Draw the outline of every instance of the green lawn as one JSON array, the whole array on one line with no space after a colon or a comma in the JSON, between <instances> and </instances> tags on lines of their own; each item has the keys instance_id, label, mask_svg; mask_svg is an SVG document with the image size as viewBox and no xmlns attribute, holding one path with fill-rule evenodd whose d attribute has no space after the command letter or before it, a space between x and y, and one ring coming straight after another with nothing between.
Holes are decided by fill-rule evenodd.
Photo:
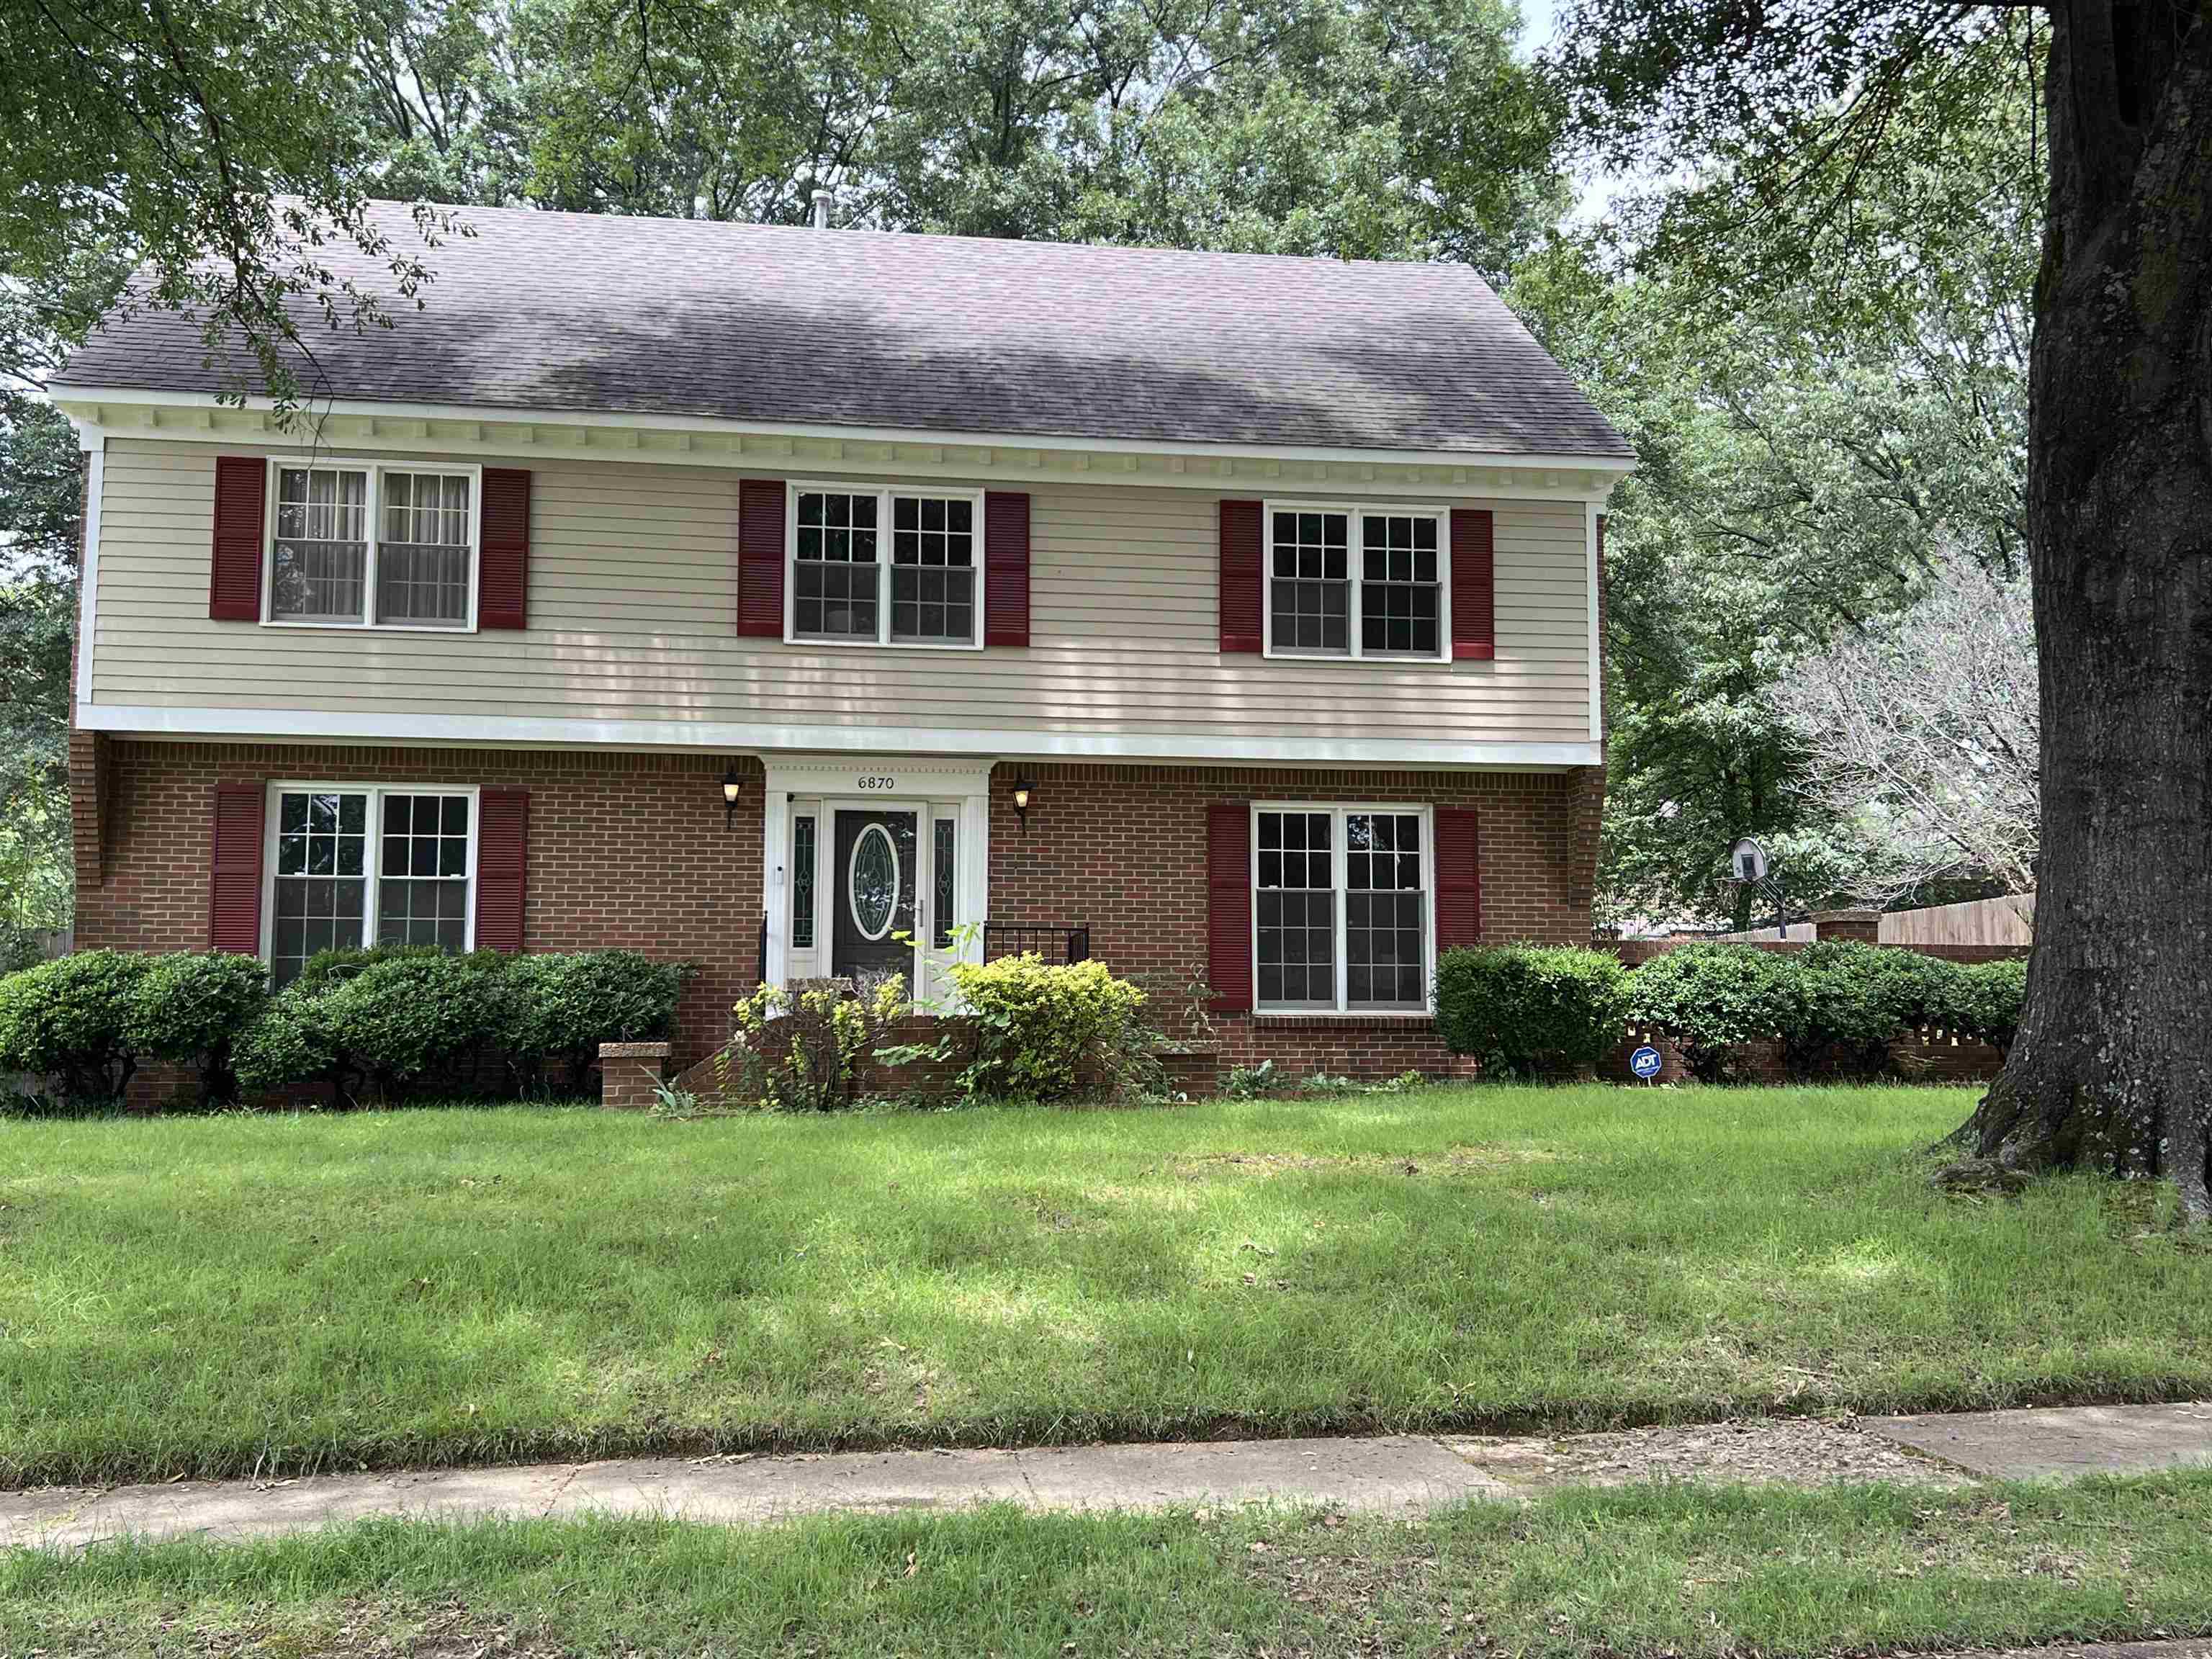
<instances>
[{"instance_id":1,"label":"green lawn","mask_svg":"<svg viewBox=\"0 0 2212 1659\"><path fill-rule=\"evenodd\" d=\"M1945 1495L1864 1487L1808 1494L1659 1487L1559 1494L1526 1510L1479 1504L1416 1524L1281 1512L1034 1516L1004 1510L952 1516L826 1517L783 1528L727 1529L644 1521L440 1526L387 1522L251 1547L108 1545L82 1559L22 1552L0 1558L0 1651L317 1655L662 1655L1008 1656L1498 1654L1577 1659L1593 1654L1692 1659L1985 1646L2212 1631L2212 1475Z\"/></svg>"},{"instance_id":2,"label":"green lawn","mask_svg":"<svg viewBox=\"0 0 2212 1659\"><path fill-rule=\"evenodd\" d=\"M1907 1089L1668 1091L1594 1088L1472 1090L1121 1112L1000 1110L672 1122L571 1109L429 1110L349 1115L0 1124L0 1485L757 1446L1057 1440L1413 1427L1560 1427L1849 1405L1864 1410L2212 1394L2212 1255L2161 1231L2153 1189L2060 1181L2011 1202L1934 1193L1924 1146L1966 1115L1970 1093Z\"/></svg>"}]
</instances>

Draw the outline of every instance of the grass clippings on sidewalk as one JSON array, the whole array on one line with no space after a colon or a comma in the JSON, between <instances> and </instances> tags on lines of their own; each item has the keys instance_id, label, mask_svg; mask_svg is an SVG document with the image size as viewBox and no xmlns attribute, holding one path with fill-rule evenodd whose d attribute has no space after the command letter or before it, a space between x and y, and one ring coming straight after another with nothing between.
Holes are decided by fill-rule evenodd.
<instances>
[{"instance_id":1,"label":"grass clippings on sidewalk","mask_svg":"<svg viewBox=\"0 0 2212 1659\"><path fill-rule=\"evenodd\" d=\"M2156 1188L2057 1179L2013 1201L1936 1193L1925 1147L1971 1110L1968 1091L1895 1088L1717 1091L1501 1087L1129 1111L998 1110L690 1121L532 1108L0 1125L0 1486L834 1444L1025 1443L1376 1430L1579 1428L1845 1407L1866 1412L2078 1400L2185 1398L2212 1392L2212 1255L2160 1229Z\"/></svg>"},{"instance_id":2,"label":"grass clippings on sidewalk","mask_svg":"<svg viewBox=\"0 0 2212 1659\"><path fill-rule=\"evenodd\" d=\"M756 1531L647 1521L441 1524L387 1521L252 1546L114 1544L76 1558L27 1552L0 1558L0 1651L167 1653L623 1655L1034 1656L1441 1654L1689 1659L1966 1648L2212 1631L2212 1475L2191 1474L1948 1494L1867 1486L1816 1492L1657 1486L1555 1494L1527 1510L1480 1504L1412 1523L1306 1513L1038 1516L1003 1510L935 1516L827 1517Z\"/></svg>"}]
</instances>

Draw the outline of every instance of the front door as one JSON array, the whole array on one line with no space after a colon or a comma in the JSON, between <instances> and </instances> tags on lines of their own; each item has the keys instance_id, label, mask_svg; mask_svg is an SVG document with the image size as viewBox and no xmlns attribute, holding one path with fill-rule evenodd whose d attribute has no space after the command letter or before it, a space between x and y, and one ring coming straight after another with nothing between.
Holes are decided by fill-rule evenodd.
<instances>
[{"instance_id":1,"label":"front door","mask_svg":"<svg viewBox=\"0 0 2212 1659\"><path fill-rule=\"evenodd\" d=\"M898 972L911 976L914 967L917 889L918 812L912 810L839 808L836 812L830 877L832 975L840 977Z\"/></svg>"}]
</instances>

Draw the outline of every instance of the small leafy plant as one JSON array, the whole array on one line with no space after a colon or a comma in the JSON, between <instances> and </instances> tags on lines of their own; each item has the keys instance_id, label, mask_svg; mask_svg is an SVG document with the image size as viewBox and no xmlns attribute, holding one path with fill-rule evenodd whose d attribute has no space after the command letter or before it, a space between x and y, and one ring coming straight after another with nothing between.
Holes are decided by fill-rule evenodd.
<instances>
[{"instance_id":1,"label":"small leafy plant","mask_svg":"<svg viewBox=\"0 0 2212 1659\"><path fill-rule=\"evenodd\" d=\"M1146 1018L1150 999L1140 987L1113 975L1102 961L1050 965L1032 951L981 963L961 959L975 933L960 927L949 951L938 956L943 977L953 986L953 997L916 1005L940 1020L933 1041L884 1049L877 1056L889 1065L921 1060L954 1066L951 1086L963 1098L1055 1102L1089 1090L1115 1098L1158 1098L1166 1093L1166 1074L1159 1055L1169 1042Z\"/></svg>"},{"instance_id":2,"label":"small leafy plant","mask_svg":"<svg viewBox=\"0 0 2212 1659\"><path fill-rule=\"evenodd\" d=\"M799 981L788 987L763 984L733 1008L736 1038L717 1072L726 1098L741 1098L765 1110L830 1111L849 1106L860 1068L909 1009L903 975L893 974L854 981L830 980Z\"/></svg>"},{"instance_id":3,"label":"small leafy plant","mask_svg":"<svg viewBox=\"0 0 2212 1659\"><path fill-rule=\"evenodd\" d=\"M1273 1093L1285 1085L1273 1059L1266 1059L1254 1065L1232 1066L1223 1079L1221 1091L1225 1097L1235 1099L1251 1099Z\"/></svg>"}]
</instances>

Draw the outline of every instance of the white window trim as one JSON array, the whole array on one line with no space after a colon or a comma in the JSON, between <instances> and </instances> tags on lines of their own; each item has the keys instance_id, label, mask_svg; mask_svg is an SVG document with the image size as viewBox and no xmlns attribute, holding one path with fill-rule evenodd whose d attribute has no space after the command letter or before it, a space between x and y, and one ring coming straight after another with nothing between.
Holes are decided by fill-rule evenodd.
<instances>
[{"instance_id":1,"label":"white window trim","mask_svg":"<svg viewBox=\"0 0 2212 1659\"><path fill-rule=\"evenodd\" d=\"M474 463L353 457L313 458L273 454L267 458L261 557L261 625L267 628L320 629L359 632L409 632L453 635L478 632L482 552L481 521L483 465ZM468 612L465 625L374 622L377 568L382 510L382 477L386 471L467 477L471 482ZM368 475L367 550L365 557L363 614L360 621L288 618L274 615L276 531L278 510L279 469L304 469L313 471L364 471Z\"/></svg>"},{"instance_id":2,"label":"white window trim","mask_svg":"<svg viewBox=\"0 0 2212 1659\"><path fill-rule=\"evenodd\" d=\"M282 795L293 793L366 794L369 797L365 849L362 945L373 944L378 911L382 797L388 794L428 794L465 797L471 803L465 874L464 951L474 951L480 839L480 786L449 783L283 780L270 781L265 788L259 958L265 966L273 966L273 939Z\"/></svg>"},{"instance_id":3,"label":"white window trim","mask_svg":"<svg viewBox=\"0 0 2212 1659\"><path fill-rule=\"evenodd\" d=\"M975 652L983 650L987 633L985 491L979 488L811 480L789 482L787 491L784 558L784 642L810 647ZM974 639L970 642L892 640L890 572L892 567L892 501L897 496L969 501L973 503ZM877 541L878 632L875 640L816 638L796 634L797 501L803 492L873 497L878 502Z\"/></svg>"},{"instance_id":4,"label":"white window trim","mask_svg":"<svg viewBox=\"0 0 2212 1659\"><path fill-rule=\"evenodd\" d=\"M1450 507L1441 505L1269 499L1261 501L1263 658L1304 662L1369 661L1409 665L1449 665L1453 659L1451 630L1451 575ZM1367 653L1362 649L1362 520L1368 517L1431 518L1437 525L1438 583L1438 649L1434 655L1388 652ZM1279 650L1273 638L1273 518L1276 512L1342 514L1349 520L1347 549L1347 651L1341 653L1285 647Z\"/></svg>"},{"instance_id":5,"label":"white window trim","mask_svg":"<svg viewBox=\"0 0 2212 1659\"><path fill-rule=\"evenodd\" d=\"M1249 957L1255 1015L1268 1018L1339 1018L1386 1020L1433 1017L1436 961L1437 877L1433 807L1409 803L1267 800L1250 803L1249 820ZM1423 1002L1419 1006L1354 1007L1348 1005L1348 951L1346 947L1349 889L1346 884L1348 847L1342 823L1346 816L1364 814L1414 815L1420 818L1425 881L1424 950L1425 960ZM1333 816L1331 870L1333 906L1334 999L1333 1006L1264 1003L1259 1000L1258 912L1260 841L1257 821L1263 812L1328 813Z\"/></svg>"}]
</instances>

